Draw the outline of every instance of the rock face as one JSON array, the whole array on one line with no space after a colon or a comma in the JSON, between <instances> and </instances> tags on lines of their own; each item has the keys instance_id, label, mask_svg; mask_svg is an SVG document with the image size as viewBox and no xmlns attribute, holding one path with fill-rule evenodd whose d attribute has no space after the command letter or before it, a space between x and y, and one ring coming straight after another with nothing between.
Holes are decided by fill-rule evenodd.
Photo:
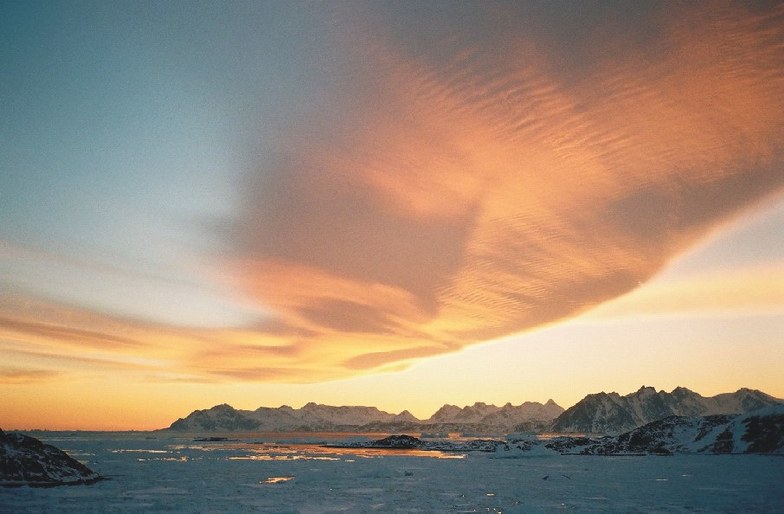
<instances>
[{"instance_id":1,"label":"rock face","mask_svg":"<svg viewBox=\"0 0 784 514\"><path fill-rule=\"evenodd\" d=\"M17 433L6 433L0 430L0 486L10 487L27 485L32 486L46 486L88 484L101 480L101 476L55 447L43 443L37 439Z\"/></svg>"},{"instance_id":2,"label":"rock face","mask_svg":"<svg viewBox=\"0 0 784 514\"><path fill-rule=\"evenodd\" d=\"M624 396L614 393L600 393L588 395L582 400L562 413L554 422L552 428L553 432L570 433L586 433L619 434L671 416L705 416L725 414L743 414L759 408L782 404L779 400L757 390L741 389L734 393L721 394L713 397L704 397L685 388L679 387L668 393L664 391L657 392L653 387L643 387L637 392Z\"/></svg>"}]
</instances>

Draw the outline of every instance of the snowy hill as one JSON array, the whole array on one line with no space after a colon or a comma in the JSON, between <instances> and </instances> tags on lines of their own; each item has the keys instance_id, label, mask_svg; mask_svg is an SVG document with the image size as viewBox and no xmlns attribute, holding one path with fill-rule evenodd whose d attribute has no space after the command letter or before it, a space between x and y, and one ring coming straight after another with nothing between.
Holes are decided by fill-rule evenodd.
<instances>
[{"instance_id":1,"label":"snowy hill","mask_svg":"<svg viewBox=\"0 0 784 514\"><path fill-rule=\"evenodd\" d=\"M87 484L101 480L102 477L54 446L43 443L35 438L16 433L6 433L0 430L0 486L12 487L17 486L43 486Z\"/></svg>"},{"instance_id":2,"label":"snowy hill","mask_svg":"<svg viewBox=\"0 0 784 514\"><path fill-rule=\"evenodd\" d=\"M683 387L678 387L671 392L657 391L651 387L643 387L634 393L622 397L617 393L600 393L588 395L582 400L562 413L555 421L552 427L553 432L570 433L590 433L619 434L670 416L705 416L725 414L742 414L764 407L782 404L779 400L759 391L742 388L734 393L726 393L711 397L704 397Z\"/></svg>"},{"instance_id":3,"label":"snowy hill","mask_svg":"<svg viewBox=\"0 0 784 514\"><path fill-rule=\"evenodd\" d=\"M698 417L672 416L656 421L614 437L609 436L596 440L566 437L547 443L550 448L565 453L604 455L627 454L659 454L666 455L676 453L736 454L741 453L784 454L784 405L777 405L735 416L722 414Z\"/></svg>"},{"instance_id":4,"label":"snowy hill","mask_svg":"<svg viewBox=\"0 0 784 514\"><path fill-rule=\"evenodd\" d=\"M714 443L705 449L714 453L763 453L784 454L784 404L770 407L759 409L738 417L733 420L717 435Z\"/></svg>"}]
</instances>

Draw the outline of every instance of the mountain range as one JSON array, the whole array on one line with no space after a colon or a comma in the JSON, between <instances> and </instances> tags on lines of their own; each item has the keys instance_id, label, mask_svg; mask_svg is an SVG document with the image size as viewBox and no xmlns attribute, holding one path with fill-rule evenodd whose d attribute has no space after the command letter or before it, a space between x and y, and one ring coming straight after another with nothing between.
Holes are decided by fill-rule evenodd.
<instances>
[{"instance_id":1,"label":"mountain range","mask_svg":"<svg viewBox=\"0 0 784 514\"><path fill-rule=\"evenodd\" d=\"M426 420L420 420L407 411L395 415L373 407L345 406L339 407L309 403L298 410L286 405L277 408L261 407L255 410L239 410L225 404L194 412L172 423L168 430L184 432L273 432L318 431L395 432L494 434L518 432L549 432L617 435L672 416L697 417L720 415L741 415L766 407L780 405L784 402L760 391L743 388L735 392L706 397L683 387L677 387L670 393L643 386L638 391L622 396L615 392L590 394L573 406L565 410L551 399L545 403L527 402L516 406L509 403L501 407L478 402L471 406L444 405Z\"/></svg>"},{"instance_id":2,"label":"mountain range","mask_svg":"<svg viewBox=\"0 0 784 514\"><path fill-rule=\"evenodd\" d=\"M252 431L275 432L310 431L356 431L360 432L427 431L443 433L453 431L485 433L502 433L515 431L522 427L546 428L564 409L550 400L544 404L537 402L526 402L517 406L508 403L501 407L478 402L471 406L460 407L452 405L444 405L429 420L420 420L406 410L398 414L392 414L373 407L353 406L332 406L309 403L298 410L286 405L277 408L261 407L255 410L240 410L224 404L203 410L198 410L172 423L168 430L191 432L229 432Z\"/></svg>"}]
</instances>

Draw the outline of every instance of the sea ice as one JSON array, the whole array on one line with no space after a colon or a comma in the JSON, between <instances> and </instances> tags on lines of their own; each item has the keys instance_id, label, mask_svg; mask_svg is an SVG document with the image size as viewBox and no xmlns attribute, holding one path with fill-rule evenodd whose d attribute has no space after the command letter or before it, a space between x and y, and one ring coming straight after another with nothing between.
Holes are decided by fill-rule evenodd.
<instances>
[{"instance_id":1,"label":"sea ice","mask_svg":"<svg viewBox=\"0 0 784 514\"><path fill-rule=\"evenodd\" d=\"M178 434L114 434L36 435L46 442L62 448L109 479L92 485L41 489L28 488L0 489L0 512L147 512L151 511L226 512L537 512L560 510L597 511L731 511L784 512L784 458L756 455L602 456L563 456L548 451L506 460L493 453L467 452L456 458L434 458L419 452L327 448L311 444L261 444L256 441L195 442Z\"/></svg>"}]
</instances>

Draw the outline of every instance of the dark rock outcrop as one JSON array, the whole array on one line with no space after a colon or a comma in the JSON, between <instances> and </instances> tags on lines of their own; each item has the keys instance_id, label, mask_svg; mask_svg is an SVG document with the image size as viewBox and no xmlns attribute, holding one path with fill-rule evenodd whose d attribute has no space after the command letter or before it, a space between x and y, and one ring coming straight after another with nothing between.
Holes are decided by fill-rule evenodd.
<instances>
[{"instance_id":1,"label":"dark rock outcrop","mask_svg":"<svg viewBox=\"0 0 784 514\"><path fill-rule=\"evenodd\" d=\"M378 440L372 442L372 446L367 446L374 448L407 449L417 449L423 447L423 442L419 439L415 437L407 435L391 435L391 436Z\"/></svg>"},{"instance_id":2,"label":"dark rock outcrop","mask_svg":"<svg viewBox=\"0 0 784 514\"><path fill-rule=\"evenodd\" d=\"M77 461L56 447L44 443L32 437L17 433L7 433L0 430L0 486L12 487L24 485L38 487L65 485L88 484L102 479L102 477L83 464Z\"/></svg>"},{"instance_id":3,"label":"dark rock outcrop","mask_svg":"<svg viewBox=\"0 0 784 514\"><path fill-rule=\"evenodd\" d=\"M413 436L399 434L401 435L392 435L382 439L345 444L336 447L360 448L386 450L415 450L449 452L493 452L505 445L504 441L492 439L475 439L460 441L442 440L424 440ZM335 447L337 445L326 445Z\"/></svg>"}]
</instances>

